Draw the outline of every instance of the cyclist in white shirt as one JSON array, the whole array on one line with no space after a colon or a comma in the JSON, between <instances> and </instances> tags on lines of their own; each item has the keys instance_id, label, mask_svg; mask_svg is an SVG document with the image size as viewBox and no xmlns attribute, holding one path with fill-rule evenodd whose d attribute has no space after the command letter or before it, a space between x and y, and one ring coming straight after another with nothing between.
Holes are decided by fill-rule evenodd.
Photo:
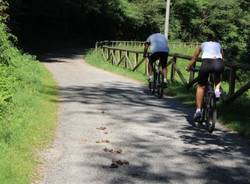
<instances>
[{"instance_id":1,"label":"cyclist in white shirt","mask_svg":"<svg viewBox=\"0 0 250 184\"><path fill-rule=\"evenodd\" d=\"M213 41L206 41L208 42L204 42L196 49L191 61L188 66L188 69L191 70L200 54L201 52L202 54L202 64L199 73L198 80L198 84L196 92L196 111L194 115L194 119L200 118L201 116L201 109L205 91L205 86L208 80L209 73L214 73L215 79L215 95L218 99L220 96L220 88L221 74L222 74L224 70L223 55L223 50L219 42Z\"/></svg>"}]
</instances>

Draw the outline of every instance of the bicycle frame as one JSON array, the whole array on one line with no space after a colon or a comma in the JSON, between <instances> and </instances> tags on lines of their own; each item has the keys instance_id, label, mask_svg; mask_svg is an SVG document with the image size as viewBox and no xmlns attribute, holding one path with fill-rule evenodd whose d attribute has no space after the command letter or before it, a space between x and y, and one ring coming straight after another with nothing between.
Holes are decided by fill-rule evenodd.
<instances>
[{"instance_id":1,"label":"bicycle frame","mask_svg":"<svg viewBox=\"0 0 250 184\"><path fill-rule=\"evenodd\" d=\"M205 99L206 95L210 97L213 97L214 95L214 76L211 72L209 75L209 79L205 87L205 93L204 97Z\"/></svg>"},{"instance_id":2,"label":"bicycle frame","mask_svg":"<svg viewBox=\"0 0 250 184\"><path fill-rule=\"evenodd\" d=\"M161 68L160 64L159 60L156 60L153 64L152 70L154 78L153 84L152 82L149 82L149 89L152 94L156 94L154 93L157 92L157 96L160 98L162 98L163 94L163 86L164 88L163 82L163 80L164 76L163 78L162 67Z\"/></svg>"},{"instance_id":3,"label":"bicycle frame","mask_svg":"<svg viewBox=\"0 0 250 184\"><path fill-rule=\"evenodd\" d=\"M215 127L215 123L217 118L216 105L216 101L214 91L214 74L212 73L209 74L209 79L206 85L205 89L204 100L203 98L202 116L201 121L206 123L207 128L210 133L212 133Z\"/></svg>"}]
</instances>

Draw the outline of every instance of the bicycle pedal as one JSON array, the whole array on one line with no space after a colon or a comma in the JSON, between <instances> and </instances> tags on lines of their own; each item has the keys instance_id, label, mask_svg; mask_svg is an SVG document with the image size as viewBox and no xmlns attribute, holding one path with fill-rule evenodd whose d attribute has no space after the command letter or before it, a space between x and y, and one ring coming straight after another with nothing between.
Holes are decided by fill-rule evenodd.
<instances>
[{"instance_id":1,"label":"bicycle pedal","mask_svg":"<svg viewBox=\"0 0 250 184\"><path fill-rule=\"evenodd\" d=\"M221 98L219 97L220 98L215 98L216 103L217 102L220 101Z\"/></svg>"},{"instance_id":2,"label":"bicycle pedal","mask_svg":"<svg viewBox=\"0 0 250 184\"><path fill-rule=\"evenodd\" d=\"M203 122L199 121L194 121L194 126L199 128L203 126Z\"/></svg>"}]
</instances>

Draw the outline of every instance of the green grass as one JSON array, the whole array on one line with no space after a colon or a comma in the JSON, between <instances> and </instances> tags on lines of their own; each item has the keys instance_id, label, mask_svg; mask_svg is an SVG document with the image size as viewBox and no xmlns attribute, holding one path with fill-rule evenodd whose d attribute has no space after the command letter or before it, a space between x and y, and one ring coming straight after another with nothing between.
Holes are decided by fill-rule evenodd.
<instances>
[{"instance_id":1,"label":"green grass","mask_svg":"<svg viewBox=\"0 0 250 184\"><path fill-rule=\"evenodd\" d=\"M195 47L193 46L188 46L182 45L181 47L181 44L172 44L170 41L169 46L171 54L172 53L180 53L186 55L192 55L194 53L195 49ZM143 47L137 46L133 46L122 44L117 44L119 45L115 45L114 47L122 49L127 49L137 51L141 51L141 53L144 49Z\"/></svg>"},{"instance_id":2,"label":"green grass","mask_svg":"<svg viewBox=\"0 0 250 184\"><path fill-rule=\"evenodd\" d=\"M51 74L45 69L45 67L29 55L23 54L10 43L9 36L6 32L4 25L0 24L0 102L0 184L28 184L37 179L39 175L37 168L41 161L39 158L39 151L47 145L52 139L56 124L57 107L56 103L57 93L56 85L52 78Z\"/></svg>"},{"instance_id":3,"label":"green grass","mask_svg":"<svg viewBox=\"0 0 250 184\"><path fill-rule=\"evenodd\" d=\"M250 106L250 96L249 92L244 96L237 100L233 103L229 105L220 106L219 111L220 109L219 114L223 114L220 117L221 122L222 122L229 127L229 128L238 132L244 136L250 138L250 116L249 112Z\"/></svg>"},{"instance_id":4,"label":"green grass","mask_svg":"<svg viewBox=\"0 0 250 184\"><path fill-rule=\"evenodd\" d=\"M40 162L37 152L49 143L53 136L55 127L57 106L55 103L56 97L56 93L55 82L53 81L51 76L44 67L37 63L36 62L35 66L25 67L27 69L21 71L30 73L34 70L39 73L40 82L36 81L29 85L19 85L17 91L13 96L13 104L10 105L12 109L1 123L1 127L0 154L0 184L12 184L16 183L21 184L28 184L37 176L36 169Z\"/></svg>"},{"instance_id":5,"label":"green grass","mask_svg":"<svg viewBox=\"0 0 250 184\"><path fill-rule=\"evenodd\" d=\"M100 53L93 50L86 54L85 59L87 62L88 63L95 66L103 69L107 71L111 71L115 73L117 73L130 78L135 79L144 83L145 85L147 81L145 77L142 72L133 72L128 69L126 69L122 67L118 67L111 64L112 63L105 62L103 58L100 54Z\"/></svg>"},{"instance_id":6,"label":"green grass","mask_svg":"<svg viewBox=\"0 0 250 184\"><path fill-rule=\"evenodd\" d=\"M233 103L229 105L222 106L221 104L219 107L219 120L229 128L232 130L237 131L246 137L250 138L250 116L249 112L250 106L250 91L244 96L237 100ZM147 78L143 73L144 70L144 66L141 66L137 72L131 72L130 70L120 67L114 66L104 60L100 53L97 51L89 51L85 58L88 63L106 70L110 71L130 77L138 80L146 84ZM168 88L165 92L167 95L174 96L184 104L189 106L194 107L194 103L195 99L194 95L195 93L195 88L188 90L184 88L179 77L176 74L176 81L170 84ZM184 70L187 64L187 61L178 60L177 63L178 69L179 67L187 80L190 74ZM192 49L188 50L187 48L177 48L174 51L181 53L184 52L188 53L192 53ZM226 92L228 89L228 85L223 81L223 88ZM170 72L167 73L170 74Z\"/></svg>"}]
</instances>

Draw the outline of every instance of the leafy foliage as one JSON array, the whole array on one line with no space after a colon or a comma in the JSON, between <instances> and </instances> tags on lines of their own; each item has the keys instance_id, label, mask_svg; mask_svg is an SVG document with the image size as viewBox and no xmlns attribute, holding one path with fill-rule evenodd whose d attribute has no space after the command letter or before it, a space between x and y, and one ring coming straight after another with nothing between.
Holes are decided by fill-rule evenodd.
<instances>
[{"instance_id":1,"label":"leafy foliage","mask_svg":"<svg viewBox=\"0 0 250 184\"><path fill-rule=\"evenodd\" d=\"M36 72L37 70L32 62L34 62L31 56L23 55L17 49L12 46L9 40L10 35L6 32L6 28L4 24L0 24L0 82L0 142L4 140L8 142L11 134L7 131L11 126L6 118L12 113L11 108L12 110L16 101L14 100L16 92L22 88L33 87L32 85L34 81L38 82L37 77L34 78L34 75L31 75L31 71L27 71L27 67L28 68L33 66Z\"/></svg>"},{"instance_id":2,"label":"leafy foliage","mask_svg":"<svg viewBox=\"0 0 250 184\"><path fill-rule=\"evenodd\" d=\"M159 29L163 32L165 19L165 0L102 0L57 0L53 1L35 0L26 1L16 0L10 0L10 5L11 19L10 24L20 39L33 40L33 36L42 40L54 39L56 38L70 41L72 38L83 39L84 43L98 40L111 39L117 40L120 39L130 39L143 40L151 33ZM170 39L174 40L191 41L205 41L208 35L212 35L218 38L224 45L227 50L226 55L234 60L246 60L250 58L247 49L249 49L250 21L249 1L243 0L171 0ZM35 38L34 42L39 43Z\"/></svg>"},{"instance_id":3,"label":"leafy foliage","mask_svg":"<svg viewBox=\"0 0 250 184\"><path fill-rule=\"evenodd\" d=\"M0 0L0 22L6 22L7 18L8 18L8 14L6 12L8 8L8 4L9 5L7 1L5 0Z\"/></svg>"},{"instance_id":4,"label":"leafy foliage","mask_svg":"<svg viewBox=\"0 0 250 184\"><path fill-rule=\"evenodd\" d=\"M179 31L175 29L179 34L174 33L177 38L182 40L191 41L196 40L201 42L207 39L208 36L211 35L216 38L222 42L226 51L226 56L232 60L240 60L241 56L245 55L249 55L247 52L247 46L250 33L250 25L249 2L242 0L238 1L234 0L220 0L222 1L212 0L208 1L208 0L199 1L191 0L177 0L179 1L174 1L172 9L173 9L173 14L172 20L178 22L179 28L178 26Z\"/></svg>"},{"instance_id":5,"label":"leafy foliage","mask_svg":"<svg viewBox=\"0 0 250 184\"><path fill-rule=\"evenodd\" d=\"M56 99L52 97L55 89L50 74L31 56L23 53L13 46L10 40L12 37L6 30L6 26L2 23L0 23L0 159L0 183L10 184L15 183L23 184L27 183L31 183L32 174L34 174L34 167L38 164L33 151L38 148L49 140L50 140L54 129L55 121L55 114L56 108L52 101ZM50 90L47 89L46 85L51 86Z\"/></svg>"}]
</instances>

